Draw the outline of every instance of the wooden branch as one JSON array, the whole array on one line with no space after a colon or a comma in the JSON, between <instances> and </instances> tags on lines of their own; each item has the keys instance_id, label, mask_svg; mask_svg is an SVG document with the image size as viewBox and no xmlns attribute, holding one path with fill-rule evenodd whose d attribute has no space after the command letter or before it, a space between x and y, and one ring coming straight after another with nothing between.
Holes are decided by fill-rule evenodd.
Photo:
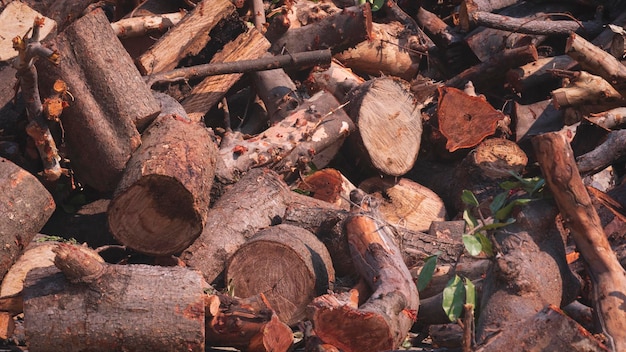
<instances>
[{"instance_id":1,"label":"wooden branch","mask_svg":"<svg viewBox=\"0 0 626 352\"><path fill-rule=\"evenodd\" d=\"M607 339L608 346L614 351L620 351L626 349L626 312L623 307L626 283L626 273L615 256L603 231L600 220L593 206L580 177L571 148L565 137L559 133L547 133L542 135L534 137L532 141L537 158L548 185L563 216L580 253L587 264L593 285L593 296L596 313L601 328Z\"/></svg>"},{"instance_id":2,"label":"wooden branch","mask_svg":"<svg viewBox=\"0 0 626 352\"><path fill-rule=\"evenodd\" d=\"M172 82L197 78L203 78L207 76L219 75L235 73L245 73L259 71L269 70L277 68L292 69L302 69L318 65L326 65L330 64L331 58L331 54L329 50L319 50L315 51L267 57L249 60L244 60L229 62L218 62L181 68L163 72L143 77L147 85L152 86L159 83Z\"/></svg>"},{"instance_id":3,"label":"wooden branch","mask_svg":"<svg viewBox=\"0 0 626 352\"><path fill-rule=\"evenodd\" d=\"M565 53L575 59L586 70L592 73L600 76L606 80L620 92L626 89L626 68L622 63L605 51L589 42L579 35L571 34L566 42Z\"/></svg>"},{"instance_id":4,"label":"wooden branch","mask_svg":"<svg viewBox=\"0 0 626 352\"><path fill-rule=\"evenodd\" d=\"M169 31L163 36L145 53L136 60L138 67L142 74L152 74L173 69L175 68L180 60L188 55L196 55L206 45L210 38L207 34L221 20L233 13L236 9L230 0L204 0L196 5L196 7L183 18L173 29Z\"/></svg>"},{"instance_id":5,"label":"wooden branch","mask_svg":"<svg viewBox=\"0 0 626 352\"><path fill-rule=\"evenodd\" d=\"M579 172L583 175L585 175L598 172L626 156L626 130L619 130L611 131L607 136L605 141L591 151L576 158L576 162Z\"/></svg>"},{"instance_id":6,"label":"wooden branch","mask_svg":"<svg viewBox=\"0 0 626 352\"><path fill-rule=\"evenodd\" d=\"M431 38L438 47L444 48L448 48L452 46L461 44L463 40L462 36L453 28L448 25L440 18L435 14L421 7L420 7L416 15L416 20L424 29L429 38Z\"/></svg>"},{"instance_id":7,"label":"wooden branch","mask_svg":"<svg viewBox=\"0 0 626 352\"><path fill-rule=\"evenodd\" d=\"M60 163L61 158L58 153L57 147L48 125L48 121L44 115L44 109L40 96L38 76L34 61L38 58L45 58L54 64L59 64L59 53L43 46L40 41L40 30L43 26L45 19L36 17L34 21L31 38L13 37L13 48L19 52L17 58L13 63L21 90L25 100L28 123L25 130L35 143L44 167L44 178L50 181L57 181L62 174Z\"/></svg>"},{"instance_id":8,"label":"wooden branch","mask_svg":"<svg viewBox=\"0 0 626 352\"><path fill-rule=\"evenodd\" d=\"M603 24L596 21L585 21L583 22L571 20L545 20L534 17L528 18L519 18L501 15L483 11L475 11L468 13L470 21L477 26L481 26L518 33L554 36L563 35L567 35L571 33L580 33L589 36L594 36L600 33L603 29Z\"/></svg>"},{"instance_id":9,"label":"wooden branch","mask_svg":"<svg viewBox=\"0 0 626 352\"><path fill-rule=\"evenodd\" d=\"M597 113L593 113L586 118L591 122L608 130L613 129L617 129L621 125L626 124L626 107L618 107L610 110Z\"/></svg>"},{"instance_id":10,"label":"wooden branch","mask_svg":"<svg viewBox=\"0 0 626 352\"><path fill-rule=\"evenodd\" d=\"M127 18L111 23L114 33L120 38L130 38L143 36L151 32L156 31L165 32L179 23L186 13L182 12L178 12L158 15L137 17Z\"/></svg>"},{"instance_id":11,"label":"wooden branch","mask_svg":"<svg viewBox=\"0 0 626 352\"><path fill-rule=\"evenodd\" d=\"M463 88L468 81L472 81L474 85L479 91L486 90L487 88L497 86L504 78L507 71L512 68L518 67L538 59L538 54L535 45L530 45L511 49L506 49L492 56L487 60L480 64L471 67L465 70L454 77L446 81L444 85L459 88Z\"/></svg>"},{"instance_id":12,"label":"wooden branch","mask_svg":"<svg viewBox=\"0 0 626 352\"><path fill-rule=\"evenodd\" d=\"M624 103L624 97L608 82L602 77L591 74L584 71L575 71L551 70L552 73L562 77L568 78L569 83L567 86L555 90L551 93L554 105L558 109L566 107L586 105L606 106L607 108L611 108L620 105Z\"/></svg>"},{"instance_id":13,"label":"wooden branch","mask_svg":"<svg viewBox=\"0 0 626 352\"><path fill-rule=\"evenodd\" d=\"M419 304L419 297L417 289L406 266L403 262L399 249L394 243L391 229L378 220L372 199L364 196L363 192L354 191L351 195L352 201L358 204L351 215L344 224L350 245L350 249L359 273L373 292L366 302L357 308L354 293L349 301L337 295L326 295L318 297L311 303L309 315L313 322L316 334L321 340L347 352L388 350L398 347L406 336L416 317Z\"/></svg>"},{"instance_id":14,"label":"wooden branch","mask_svg":"<svg viewBox=\"0 0 626 352\"><path fill-rule=\"evenodd\" d=\"M137 251L153 255L169 255L178 253L188 247L202 232L207 216L209 206L211 189L217 161L217 148L207 128L199 124L184 120L176 115L167 115L157 119L143 134L142 144L133 154L128 163L108 209L108 221L111 232L119 242Z\"/></svg>"},{"instance_id":15,"label":"wooden branch","mask_svg":"<svg viewBox=\"0 0 626 352\"><path fill-rule=\"evenodd\" d=\"M35 351L63 350L68 351L86 350L97 351L126 350L131 351L148 350L161 351L176 350L183 346L190 351L205 351L205 313L204 290L208 286L199 273L182 267L165 267L141 265L113 265L104 263L95 252L84 247L60 243L56 250L55 265L63 271L53 267L32 269L27 276L24 291L24 303L25 331L30 350Z\"/></svg>"},{"instance_id":16,"label":"wooden branch","mask_svg":"<svg viewBox=\"0 0 626 352\"><path fill-rule=\"evenodd\" d=\"M489 12L496 11L515 4L518 1L512 0L463 0L461 3L459 13L459 20L461 27L463 31L468 32L472 26L469 14L478 11L482 11Z\"/></svg>"},{"instance_id":17,"label":"wooden branch","mask_svg":"<svg viewBox=\"0 0 626 352\"><path fill-rule=\"evenodd\" d=\"M578 63L566 54L553 57L539 58L539 59L516 68L513 68L507 72L506 77L507 82L518 92L523 93L527 92L529 93L534 89L546 84L551 80L555 79L554 75L549 71L554 69L565 70L570 70Z\"/></svg>"},{"instance_id":18,"label":"wooden branch","mask_svg":"<svg viewBox=\"0 0 626 352\"><path fill-rule=\"evenodd\" d=\"M244 173L251 168L269 165L279 173L291 173L312 161L317 167L324 167L337 151L345 139L354 129L354 125L336 100L330 93L323 91L312 96L288 117L253 138L244 139L241 133L233 132L227 134L220 145L220 155L226 166L217 170L218 176L223 182L231 182L236 179L239 174Z\"/></svg>"},{"instance_id":19,"label":"wooden branch","mask_svg":"<svg viewBox=\"0 0 626 352\"><path fill-rule=\"evenodd\" d=\"M345 67L335 60L332 60L330 67L326 68L322 67L317 67L313 69L305 82L310 93L315 93L323 89L324 89L330 92L336 97L338 101L345 101L345 98L349 91L361 84L364 83L364 79L354 73L348 68Z\"/></svg>"},{"instance_id":20,"label":"wooden branch","mask_svg":"<svg viewBox=\"0 0 626 352\"><path fill-rule=\"evenodd\" d=\"M221 100L228 91L241 77L242 73L221 75L207 77L193 88L191 93L181 103L192 119L194 114L202 116ZM260 58L266 53L271 44L266 39L258 30L252 28L224 46L223 50L213 56L210 63L216 63L231 62L239 60L252 60Z\"/></svg>"}]
</instances>

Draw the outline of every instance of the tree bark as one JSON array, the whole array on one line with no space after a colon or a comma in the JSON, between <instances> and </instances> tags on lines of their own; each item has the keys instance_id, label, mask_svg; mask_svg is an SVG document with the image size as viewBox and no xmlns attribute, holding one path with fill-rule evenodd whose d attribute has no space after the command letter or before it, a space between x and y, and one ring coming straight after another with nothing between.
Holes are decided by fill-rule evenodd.
<instances>
[{"instance_id":1,"label":"tree bark","mask_svg":"<svg viewBox=\"0 0 626 352\"><path fill-rule=\"evenodd\" d=\"M27 276L24 291L24 311L25 329L30 351L48 351L52 350L75 351L109 351L114 350L137 351L167 351L180 350L181 346L190 351L204 351L205 339L205 317L204 290L207 286L198 273L182 267L163 267L140 265L119 266L106 264L95 254L87 253L85 248L64 244L60 244L56 251L55 264L62 272L53 267L34 269Z\"/></svg>"},{"instance_id":2,"label":"tree bark","mask_svg":"<svg viewBox=\"0 0 626 352\"><path fill-rule=\"evenodd\" d=\"M201 234L206 220L217 159L217 149L208 130L199 124L183 120L178 115L168 115L155 120L143 135L143 144L131 157L109 207L108 214L109 227L115 238L121 243L140 252L155 255L169 255L179 253L190 245Z\"/></svg>"},{"instance_id":3,"label":"tree bark","mask_svg":"<svg viewBox=\"0 0 626 352\"><path fill-rule=\"evenodd\" d=\"M626 273L615 256L604 233L597 213L593 207L591 201L578 172L570 145L562 134L556 133L548 133L532 138L537 158L548 185L563 216L581 255L587 264L593 287L593 298L597 317L603 332L607 339L607 345L614 351L620 351L626 349L626 313L623 308L624 289L626 285Z\"/></svg>"},{"instance_id":4,"label":"tree bark","mask_svg":"<svg viewBox=\"0 0 626 352\"><path fill-rule=\"evenodd\" d=\"M318 22L299 28L290 29L283 35L272 43L270 51L275 54L281 54L285 51L291 53L330 48L333 53L337 53L354 46L364 40L371 38L372 26L372 15L369 3L363 5L350 7L346 8L342 11L329 16Z\"/></svg>"},{"instance_id":5,"label":"tree bark","mask_svg":"<svg viewBox=\"0 0 626 352\"><path fill-rule=\"evenodd\" d=\"M321 340L347 352L358 351L378 351L396 348L401 344L415 320L419 306L419 297L417 289L406 266L403 262L400 251L393 241L390 229L377 220L375 209L371 207L373 199L364 197L364 193L355 191L353 201L361 206L355 208L351 216L344 224L353 257L359 272L373 292L367 301L357 308L353 297L347 300L335 295L324 295L317 298L311 303L309 315L313 322L316 334Z\"/></svg>"},{"instance_id":6,"label":"tree bark","mask_svg":"<svg viewBox=\"0 0 626 352\"><path fill-rule=\"evenodd\" d=\"M206 0L197 4L195 8L182 19L173 29L169 31L163 36L146 52L137 59L137 65L142 74L146 75L174 69L180 60L189 55L196 55L202 50L211 38L208 35L211 29L216 26L219 21L234 13L236 9L232 2L227 0L222 0L212 1Z\"/></svg>"},{"instance_id":7,"label":"tree bark","mask_svg":"<svg viewBox=\"0 0 626 352\"><path fill-rule=\"evenodd\" d=\"M422 125L420 110L422 103L415 100L406 81L389 76L370 80L350 92L346 99L349 103L346 110L357 126L358 134L350 137L356 158L361 158L366 168L370 167L367 163L383 174L394 176L404 175L412 168L419 152L421 139Z\"/></svg>"},{"instance_id":8,"label":"tree bark","mask_svg":"<svg viewBox=\"0 0 626 352\"><path fill-rule=\"evenodd\" d=\"M495 249L498 253L491 270L487 275L483 288L476 334L479 342L484 342L495 332L501 329L510 329L517 324L531 317L548 304L560 306L569 304L576 298L580 289L580 285L567 266L563 241L556 227L555 219L557 212L554 206L544 201L536 201L524 207L516 217L516 222L502 230L498 230L494 233Z\"/></svg>"},{"instance_id":9,"label":"tree bark","mask_svg":"<svg viewBox=\"0 0 626 352\"><path fill-rule=\"evenodd\" d=\"M51 194L46 189L34 176L6 159L0 157L0 213L4 214L0 218L0 245L2 249L0 253L0 279L4 277L9 269L19 257L23 250L31 241L35 235L46 223L54 211L56 206Z\"/></svg>"},{"instance_id":10,"label":"tree bark","mask_svg":"<svg viewBox=\"0 0 626 352\"><path fill-rule=\"evenodd\" d=\"M598 352L608 351L608 349L591 334L553 305L548 305L534 315L506 329L482 346L478 348L475 352L491 352L508 351L512 352L547 351Z\"/></svg>"},{"instance_id":11,"label":"tree bark","mask_svg":"<svg viewBox=\"0 0 626 352\"><path fill-rule=\"evenodd\" d=\"M242 134L238 132L230 132L225 135L220 145L220 155L226 166L218 171L218 178L225 182L232 182L241 174L254 167L268 166L280 173L289 173L300 170L311 162L318 168L323 168L333 158L346 137L354 130L354 125L335 98L329 92L319 92L308 99L295 111L281 122L252 138L244 139Z\"/></svg>"},{"instance_id":12,"label":"tree bark","mask_svg":"<svg viewBox=\"0 0 626 352\"><path fill-rule=\"evenodd\" d=\"M61 117L72 166L80 180L102 192L112 191L118 183L125 165L131 154L141 143L137 129L147 125L160 111L159 105L146 85L142 82L139 73L112 30L109 22L102 10L95 10L74 23L52 41L61 56L61 63L57 66L39 59L37 66L40 74L41 87L52 87L52 83L60 77L65 81L75 99L64 111Z\"/></svg>"},{"instance_id":13,"label":"tree bark","mask_svg":"<svg viewBox=\"0 0 626 352\"><path fill-rule=\"evenodd\" d=\"M309 231L292 225L280 224L260 231L239 248L230 258L226 271L226 282L233 286L237 296L246 297L263 294L280 319L288 325L294 325L305 318L305 307L317 296L326 293L332 286L335 280L334 271L329 253L323 243Z\"/></svg>"}]
</instances>

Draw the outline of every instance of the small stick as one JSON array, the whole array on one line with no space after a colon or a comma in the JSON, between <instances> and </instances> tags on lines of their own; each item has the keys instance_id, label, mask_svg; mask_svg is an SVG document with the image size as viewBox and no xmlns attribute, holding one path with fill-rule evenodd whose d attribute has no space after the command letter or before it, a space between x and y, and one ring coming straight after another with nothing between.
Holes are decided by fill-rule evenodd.
<instances>
[{"instance_id":1,"label":"small stick","mask_svg":"<svg viewBox=\"0 0 626 352\"><path fill-rule=\"evenodd\" d=\"M147 84L151 87L157 83L174 82L180 80L204 77L214 75L218 75L234 73L244 73L282 68L300 68L309 67L317 65L329 65L332 57L330 50L320 50L268 57L258 59L206 64L182 68L147 76L144 78Z\"/></svg>"}]
</instances>

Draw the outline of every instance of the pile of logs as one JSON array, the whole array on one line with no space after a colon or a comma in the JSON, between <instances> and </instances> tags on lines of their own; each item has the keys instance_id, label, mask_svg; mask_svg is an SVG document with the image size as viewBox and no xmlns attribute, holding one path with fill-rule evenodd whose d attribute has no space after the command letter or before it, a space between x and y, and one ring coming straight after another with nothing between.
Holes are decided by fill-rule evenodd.
<instances>
[{"instance_id":1,"label":"pile of logs","mask_svg":"<svg viewBox=\"0 0 626 352\"><path fill-rule=\"evenodd\" d=\"M626 351L626 213L625 144L626 70L624 65L626 8L620 1L528 2L510 0L410 1L108 0L0 1L0 111L0 341L33 351L205 351L212 347L229 347L245 351L386 351L427 347L468 351ZM460 278L476 287L476 305L465 304L461 315L450 321L448 283ZM483 241L479 254L469 248L470 239ZM438 257L432 274L429 260Z\"/></svg>"}]
</instances>

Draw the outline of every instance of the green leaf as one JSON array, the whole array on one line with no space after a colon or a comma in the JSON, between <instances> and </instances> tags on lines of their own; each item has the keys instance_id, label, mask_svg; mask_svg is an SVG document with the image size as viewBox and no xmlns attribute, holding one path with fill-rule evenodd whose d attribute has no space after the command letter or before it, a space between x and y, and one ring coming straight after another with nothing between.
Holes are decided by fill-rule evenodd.
<instances>
[{"instance_id":1,"label":"green leaf","mask_svg":"<svg viewBox=\"0 0 626 352\"><path fill-rule=\"evenodd\" d=\"M482 233L477 233L475 236L480 243L481 245L482 252L484 252L489 257L493 256L493 249L492 244L488 237L486 236Z\"/></svg>"},{"instance_id":2,"label":"green leaf","mask_svg":"<svg viewBox=\"0 0 626 352\"><path fill-rule=\"evenodd\" d=\"M470 255L475 256L479 255L480 254L482 250L482 246L480 242L475 236L471 235L462 235L462 240L466 249L469 253Z\"/></svg>"},{"instance_id":3,"label":"green leaf","mask_svg":"<svg viewBox=\"0 0 626 352\"><path fill-rule=\"evenodd\" d=\"M462 192L461 199L463 203L469 206L478 206L479 204L475 196L471 191L467 190L463 190Z\"/></svg>"},{"instance_id":4,"label":"green leaf","mask_svg":"<svg viewBox=\"0 0 626 352\"><path fill-rule=\"evenodd\" d=\"M458 275L456 275L449 280L446 286L443 291L442 307L447 315L451 322L455 322L461 314L463 306L466 293L465 292L465 287L461 279Z\"/></svg>"},{"instance_id":5,"label":"green leaf","mask_svg":"<svg viewBox=\"0 0 626 352\"><path fill-rule=\"evenodd\" d=\"M482 228L481 226L481 230L488 231L486 230L491 230L501 228L509 225L515 222L515 219L511 218L509 218L504 222L497 222L485 225Z\"/></svg>"},{"instance_id":6,"label":"green leaf","mask_svg":"<svg viewBox=\"0 0 626 352\"><path fill-rule=\"evenodd\" d=\"M437 260L440 253L430 256L426 259L418 277L417 284L418 291L423 291L427 287L431 280L436 267Z\"/></svg>"},{"instance_id":7,"label":"green leaf","mask_svg":"<svg viewBox=\"0 0 626 352\"><path fill-rule=\"evenodd\" d=\"M472 307L476 307L476 294L475 287L471 280L467 278L464 279L465 283L464 287L465 289L465 303L470 305L471 303Z\"/></svg>"},{"instance_id":8,"label":"green leaf","mask_svg":"<svg viewBox=\"0 0 626 352\"><path fill-rule=\"evenodd\" d=\"M493 200L489 206L491 213L494 214L504 206L508 196L508 191L503 191L505 192L502 192L496 196L495 196Z\"/></svg>"},{"instance_id":9,"label":"green leaf","mask_svg":"<svg viewBox=\"0 0 626 352\"><path fill-rule=\"evenodd\" d=\"M498 211L495 215L495 218L499 220L503 220L509 217L514 207L519 205L523 205L528 203L532 201L532 199L526 198L519 198L521 199L516 199L509 203L503 208Z\"/></svg>"},{"instance_id":10,"label":"green leaf","mask_svg":"<svg viewBox=\"0 0 626 352\"><path fill-rule=\"evenodd\" d=\"M468 209L465 209L463 212L463 218L465 221L472 229L478 226L478 222L474 216L472 215Z\"/></svg>"},{"instance_id":11,"label":"green leaf","mask_svg":"<svg viewBox=\"0 0 626 352\"><path fill-rule=\"evenodd\" d=\"M499 184L500 187L505 190L508 191L512 189L520 188L521 187L521 183L517 181L513 181L507 180L509 181L504 181Z\"/></svg>"},{"instance_id":12,"label":"green leaf","mask_svg":"<svg viewBox=\"0 0 626 352\"><path fill-rule=\"evenodd\" d=\"M373 0L372 3L371 10L374 12L380 10L384 4L384 1L386 0Z\"/></svg>"}]
</instances>

